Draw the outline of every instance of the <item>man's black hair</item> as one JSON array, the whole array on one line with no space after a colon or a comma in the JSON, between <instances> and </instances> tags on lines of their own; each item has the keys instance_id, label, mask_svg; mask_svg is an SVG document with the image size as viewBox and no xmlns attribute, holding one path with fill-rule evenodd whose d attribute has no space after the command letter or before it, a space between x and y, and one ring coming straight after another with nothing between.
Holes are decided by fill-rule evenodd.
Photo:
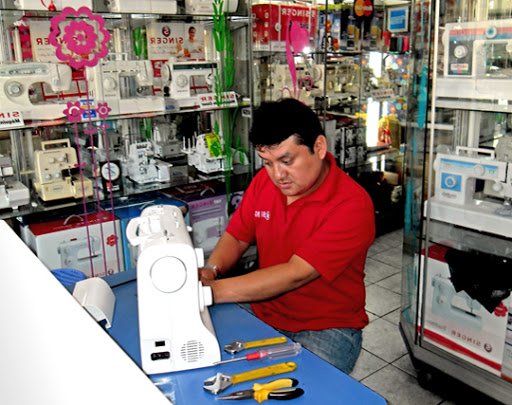
<instances>
[{"instance_id":1,"label":"man's black hair","mask_svg":"<svg viewBox=\"0 0 512 405\"><path fill-rule=\"evenodd\" d=\"M316 114L307 106L298 100L289 98L273 102L262 103L260 107L255 111L252 127L249 133L249 139L255 147L272 146L279 144L291 136L296 135L298 143L307 146L312 153L314 150L314 143L318 136L323 134L323 130Z\"/></svg>"}]
</instances>

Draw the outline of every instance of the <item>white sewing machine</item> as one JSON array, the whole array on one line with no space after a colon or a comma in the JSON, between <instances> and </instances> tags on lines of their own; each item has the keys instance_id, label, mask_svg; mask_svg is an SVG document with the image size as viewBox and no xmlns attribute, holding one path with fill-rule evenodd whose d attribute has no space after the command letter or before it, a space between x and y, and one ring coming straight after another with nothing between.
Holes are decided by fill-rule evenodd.
<instances>
[{"instance_id":1,"label":"white sewing machine","mask_svg":"<svg viewBox=\"0 0 512 405\"><path fill-rule=\"evenodd\" d=\"M107 0L106 2L110 12L133 13L146 13L169 14L177 14L177 0L142 0L144 1L137 0Z\"/></svg>"},{"instance_id":2,"label":"white sewing machine","mask_svg":"<svg viewBox=\"0 0 512 405\"><path fill-rule=\"evenodd\" d=\"M153 123L152 140L155 157L168 158L179 156L181 153L180 151L181 145L180 141L176 137L177 129L175 123L170 123L158 121Z\"/></svg>"},{"instance_id":3,"label":"white sewing machine","mask_svg":"<svg viewBox=\"0 0 512 405\"><path fill-rule=\"evenodd\" d=\"M202 249L194 249L182 212L178 207L167 205L158 205L144 209L141 216L130 221L126 230L129 243L139 248L139 257L137 265L137 288L142 369L148 374L152 374L207 367L220 360L220 349L207 306L212 304L212 293L210 287L204 287L198 278L198 267L204 266Z\"/></svg>"},{"instance_id":4,"label":"white sewing machine","mask_svg":"<svg viewBox=\"0 0 512 405\"><path fill-rule=\"evenodd\" d=\"M77 9L81 7L86 7L92 10L92 0L48 0L44 1L38 0L14 0L14 4L17 9L28 10L41 10L59 11L66 7L71 7ZM52 10L50 8L52 4L56 9Z\"/></svg>"},{"instance_id":5,"label":"white sewing machine","mask_svg":"<svg viewBox=\"0 0 512 405\"><path fill-rule=\"evenodd\" d=\"M459 98L487 100L511 99L512 86L510 82L512 75L512 19L496 20L476 22L452 23L446 24L443 36L444 54L444 75L437 78L436 92L439 97L451 98L454 94Z\"/></svg>"},{"instance_id":6,"label":"white sewing machine","mask_svg":"<svg viewBox=\"0 0 512 405\"><path fill-rule=\"evenodd\" d=\"M10 179L8 178L14 175L11 159L9 156L0 155L0 176L1 180L0 185L0 209L9 208L17 209L19 206L28 204L30 201L30 193L28 188L24 184L19 181Z\"/></svg>"},{"instance_id":7,"label":"white sewing machine","mask_svg":"<svg viewBox=\"0 0 512 405\"><path fill-rule=\"evenodd\" d=\"M78 173L71 173L71 170L76 171L78 163L77 154L75 149L71 147L68 139L46 141L41 143L42 150L38 150L34 152L34 166L35 174L34 189L38 193L42 200L46 201L69 198L83 198L81 196L90 197L93 193L92 181L84 176L80 177Z\"/></svg>"},{"instance_id":8,"label":"white sewing machine","mask_svg":"<svg viewBox=\"0 0 512 405\"><path fill-rule=\"evenodd\" d=\"M455 153L438 153L434 162L435 178L435 196L429 200L431 218L438 220L492 233L508 236L512 236L512 211L504 206L501 202L489 201L485 199L476 198L476 180L481 180L490 183L489 187L493 190L493 195L504 199L505 204L509 203L512 196L512 163L496 159L494 150L465 147L457 147Z\"/></svg>"},{"instance_id":9,"label":"white sewing machine","mask_svg":"<svg viewBox=\"0 0 512 405\"><path fill-rule=\"evenodd\" d=\"M180 108L192 107L196 107L200 106L200 100L199 96L206 94L215 92L214 83L217 66L216 62L203 62L199 61L187 62L177 62L169 61L164 63L161 71L163 83L170 83L170 97L178 101Z\"/></svg>"},{"instance_id":10,"label":"white sewing machine","mask_svg":"<svg viewBox=\"0 0 512 405\"><path fill-rule=\"evenodd\" d=\"M295 98L310 106L314 106L315 97L319 97L323 95L324 84L324 69L323 65L301 63L296 65L296 76L295 89L292 76L288 64L276 64L271 66L270 71L273 90L271 94L272 100L277 100L283 98Z\"/></svg>"},{"instance_id":11,"label":"white sewing machine","mask_svg":"<svg viewBox=\"0 0 512 405\"><path fill-rule=\"evenodd\" d=\"M210 0L185 0L185 10L187 14L194 14L213 15L213 2ZM238 0L225 0L223 3L223 9L218 11L219 13L226 12L231 13L235 13L238 7Z\"/></svg>"},{"instance_id":12,"label":"white sewing machine","mask_svg":"<svg viewBox=\"0 0 512 405\"><path fill-rule=\"evenodd\" d=\"M140 184L145 184L155 182L170 182L170 168L173 165L154 158L154 152L151 142L138 142L130 145L129 150L128 160L122 164L126 167L123 170L133 182Z\"/></svg>"},{"instance_id":13,"label":"white sewing machine","mask_svg":"<svg viewBox=\"0 0 512 405\"><path fill-rule=\"evenodd\" d=\"M224 160L225 160L221 150L219 156L212 156L208 147L206 137L209 136L216 136L213 134L201 134L195 138L195 144L186 144L186 140L184 138L182 152L187 155L188 164L197 168L200 172L207 173L211 173L221 171L229 170L232 168L226 168Z\"/></svg>"},{"instance_id":14,"label":"white sewing machine","mask_svg":"<svg viewBox=\"0 0 512 405\"><path fill-rule=\"evenodd\" d=\"M49 102L34 104L32 103L29 92L31 85L42 82L50 85L54 92L69 90L72 79L72 73L71 69L68 65L53 63L25 62L27 63L5 64L0 64L0 104L2 109L13 109L21 111L24 119L55 119L65 116L63 112L66 108L66 104Z\"/></svg>"},{"instance_id":15,"label":"white sewing machine","mask_svg":"<svg viewBox=\"0 0 512 405\"><path fill-rule=\"evenodd\" d=\"M150 60L104 60L93 67L86 67L86 73L90 88L89 92L91 97L98 103L107 102L112 111L112 115L121 114L128 114L146 112L161 111L165 111L165 103L163 97L150 95L139 95L139 90L144 87L153 86L153 68Z\"/></svg>"}]
</instances>

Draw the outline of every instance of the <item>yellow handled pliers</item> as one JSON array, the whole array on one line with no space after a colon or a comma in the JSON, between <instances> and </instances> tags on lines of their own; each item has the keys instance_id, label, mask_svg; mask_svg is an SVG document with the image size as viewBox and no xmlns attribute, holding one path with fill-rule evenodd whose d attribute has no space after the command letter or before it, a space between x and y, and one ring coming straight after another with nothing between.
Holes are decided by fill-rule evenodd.
<instances>
[{"instance_id":1,"label":"yellow handled pliers","mask_svg":"<svg viewBox=\"0 0 512 405\"><path fill-rule=\"evenodd\" d=\"M216 399L238 400L254 398L259 403L269 399L287 400L297 398L304 394L304 390L300 388L284 389L282 388L288 388L295 387L299 384L297 379L278 379L266 384L254 384L252 389L239 391L219 397Z\"/></svg>"}]
</instances>

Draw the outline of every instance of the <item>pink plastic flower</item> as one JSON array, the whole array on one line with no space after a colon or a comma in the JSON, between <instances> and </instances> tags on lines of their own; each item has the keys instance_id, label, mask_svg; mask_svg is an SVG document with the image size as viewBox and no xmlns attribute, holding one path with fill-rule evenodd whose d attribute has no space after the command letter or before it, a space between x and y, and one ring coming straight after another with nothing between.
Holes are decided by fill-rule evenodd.
<instances>
[{"instance_id":1,"label":"pink plastic flower","mask_svg":"<svg viewBox=\"0 0 512 405\"><path fill-rule=\"evenodd\" d=\"M101 16L93 14L89 8L82 7L77 10L67 7L62 10L61 14L52 18L51 23L51 30L49 38L50 43L56 47L56 55L59 60L69 63L71 67L79 69L87 66L91 67L96 65L100 59L106 56L108 52L107 44L110 39L110 34L105 28L105 24L104 20Z\"/></svg>"},{"instance_id":2,"label":"pink plastic flower","mask_svg":"<svg viewBox=\"0 0 512 405\"><path fill-rule=\"evenodd\" d=\"M82 119L82 111L80 103L80 101L75 101L77 102L67 102L67 109L63 111L64 113L67 117L69 122L80 122Z\"/></svg>"},{"instance_id":3,"label":"pink plastic flower","mask_svg":"<svg viewBox=\"0 0 512 405\"><path fill-rule=\"evenodd\" d=\"M89 54L93 52L96 46L97 36L93 26L82 20L83 21L71 21L64 29L65 35L62 37L67 44L68 49L76 54Z\"/></svg>"},{"instance_id":4,"label":"pink plastic flower","mask_svg":"<svg viewBox=\"0 0 512 405\"><path fill-rule=\"evenodd\" d=\"M111 110L112 109L108 107L108 103L98 103L98 106L96 110L97 113L100 118L106 118L108 117Z\"/></svg>"}]
</instances>

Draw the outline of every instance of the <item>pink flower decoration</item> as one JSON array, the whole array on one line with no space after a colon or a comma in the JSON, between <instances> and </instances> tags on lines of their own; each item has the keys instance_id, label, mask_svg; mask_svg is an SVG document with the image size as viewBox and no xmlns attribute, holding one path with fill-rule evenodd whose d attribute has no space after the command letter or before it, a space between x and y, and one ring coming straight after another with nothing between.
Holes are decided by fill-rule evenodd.
<instances>
[{"instance_id":1,"label":"pink flower decoration","mask_svg":"<svg viewBox=\"0 0 512 405\"><path fill-rule=\"evenodd\" d=\"M51 30L49 38L50 43L56 47L56 55L59 60L69 63L70 66L77 69L83 68L87 66L91 67L96 65L100 59L106 56L108 52L107 44L110 39L110 34L105 28L105 21L101 16L93 14L91 10L86 7L82 7L77 10L67 7L62 10L61 14L52 18L51 23Z\"/></svg>"},{"instance_id":2,"label":"pink flower decoration","mask_svg":"<svg viewBox=\"0 0 512 405\"><path fill-rule=\"evenodd\" d=\"M71 21L64 29L65 33L63 38L67 45L68 49L76 54L89 54L93 52L96 46L97 36L93 26L82 20L83 21Z\"/></svg>"},{"instance_id":3,"label":"pink flower decoration","mask_svg":"<svg viewBox=\"0 0 512 405\"><path fill-rule=\"evenodd\" d=\"M82 111L80 103L80 101L75 101L77 102L67 102L67 109L63 111L64 113L67 117L69 122L80 122L82 119Z\"/></svg>"},{"instance_id":4,"label":"pink flower decoration","mask_svg":"<svg viewBox=\"0 0 512 405\"><path fill-rule=\"evenodd\" d=\"M108 117L111 110L112 109L108 107L108 103L98 103L98 106L96 110L97 113L100 118L106 118Z\"/></svg>"}]
</instances>

